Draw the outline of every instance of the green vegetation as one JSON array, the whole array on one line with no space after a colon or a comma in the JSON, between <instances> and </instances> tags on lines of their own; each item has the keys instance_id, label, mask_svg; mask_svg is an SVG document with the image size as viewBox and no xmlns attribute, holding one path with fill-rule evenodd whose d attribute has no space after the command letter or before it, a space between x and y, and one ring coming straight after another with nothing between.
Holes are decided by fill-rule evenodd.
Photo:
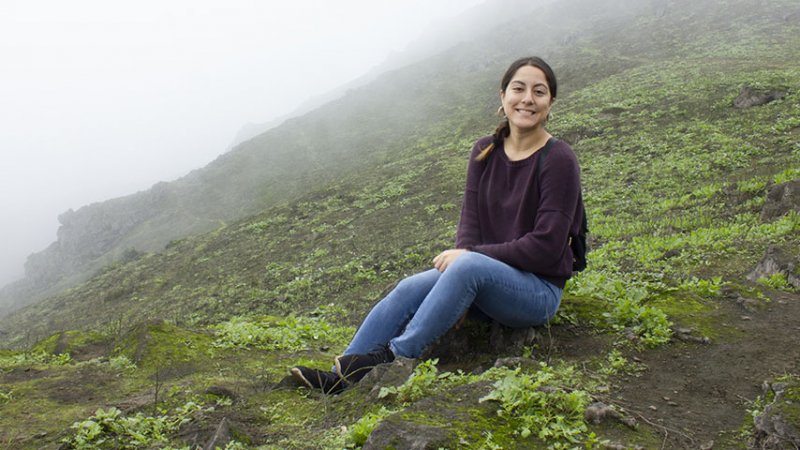
<instances>
[{"instance_id":1,"label":"green vegetation","mask_svg":"<svg viewBox=\"0 0 800 450\"><path fill-rule=\"evenodd\" d=\"M566 367L556 370L542 363L540 370L531 375L514 371L495 383L495 389L480 401L495 401L500 404L499 415L518 423L515 431L523 438L533 435L552 448L560 449L571 448L576 444L586 441L586 445L590 448L594 436L587 437L588 429L584 416L584 412L590 401L589 393L574 387L576 380L574 367Z\"/></svg>"},{"instance_id":2,"label":"green vegetation","mask_svg":"<svg viewBox=\"0 0 800 450\"><path fill-rule=\"evenodd\" d=\"M570 1L541 15L520 18L501 31L422 64L389 74L317 112L246 144L258 157L243 148L221 159L208 172L228 180L237 178L236 168L256 168L242 189L267 209L231 206L256 215L226 222L209 233L173 240L163 251L137 254L103 269L85 282L0 320L1 340L10 350L0 350L0 444L31 449L66 442L73 446L187 447L193 432L206 442L225 417L234 448L358 448L383 421L406 421L448 430L449 448L517 448L540 443L557 448L590 447L610 439L646 445L659 430L644 423L638 431L586 422L581 413L587 404L648 369L631 355L671 347L676 326L725 342L736 334L720 325L719 314L738 295L764 303L773 294L796 295L781 274L749 284L744 279L772 244L794 253L800 246L800 214L791 211L768 220L761 217L770 187L800 178L800 69L800 28L746 0L699 5L688 1L659 17L646 2L630 2L630 14L592 32L594 17ZM533 345L518 355L484 355L441 367L434 361L422 362L404 384L382 387L377 404L368 403L355 389L333 398L280 384L288 367L299 364L328 369L372 304L401 277L429 267L432 256L453 243L467 158L474 139L493 130L497 79L509 60L533 50L522 42L541 42L541 51L554 65L562 84L549 130L571 143L579 156L590 223L589 268L569 281L554 330L569 328L558 340L585 339L596 346L569 352L560 346ZM313 168L287 184L262 170L274 151L299 158ZM731 105L743 86L787 92L783 98L761 106L738 110ZM544 361L515 369L485 368L498 356ZM217 195L201 190L194 194L213 209L214 200L230 200L229 192ZM546 23L551 36L533 39L533 24ZM372 98L397 98L391 109ZM776 1L772 8L792 10L790 1Z\"/></svg>"}]
</instances>

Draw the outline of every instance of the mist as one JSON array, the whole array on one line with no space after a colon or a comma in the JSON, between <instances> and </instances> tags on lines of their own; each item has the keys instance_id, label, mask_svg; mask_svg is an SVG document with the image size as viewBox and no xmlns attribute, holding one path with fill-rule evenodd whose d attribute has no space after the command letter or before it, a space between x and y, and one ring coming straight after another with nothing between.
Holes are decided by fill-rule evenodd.
<instances>
[{"instance_id":1,"label":"mist","mask_svg":"<svg viewBox=\"0 0 800 450\"><path fill-rule=\"evenodd\" d=\"M239 131L248 124L269 122L315 106L315 99L380 66L420 36L435 35L436 23L475 6L482 0L451 0L390 2L305 0L290 2L183 0L160 2L149 0L126 4L89 0L71 2L14 0L0 4L0 129L0 237L0 286L23 276L26 256L55 242L60 212L143 190L160 181L170 181L203 166L231 147Z\"/></svg>"}]
</instances>

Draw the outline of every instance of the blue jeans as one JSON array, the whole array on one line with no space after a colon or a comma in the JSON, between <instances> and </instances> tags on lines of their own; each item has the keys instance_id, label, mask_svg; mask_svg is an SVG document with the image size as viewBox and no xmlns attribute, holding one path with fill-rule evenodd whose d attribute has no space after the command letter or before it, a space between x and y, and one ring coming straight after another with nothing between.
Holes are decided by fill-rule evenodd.
<instances>
[{"instance_id":1,"label":"blue jeans","mask_svg":"<svg viewBox=\"0 0 800 450\"><path fill-rule=\"evenodd\" d=\"M475 307L490 318L510 327L526 327L544 324L552 318L559 307L562 289L530 273L519 270L499 261L475 252L467 252L460 256L443 272L433 269L405 278L383 299L375 305L358 330L344 354L365 354L376 350L388 344L395 355L411 358L418 358L425 348L450 329L471 307Z\"/></svg>"}]
</instances>

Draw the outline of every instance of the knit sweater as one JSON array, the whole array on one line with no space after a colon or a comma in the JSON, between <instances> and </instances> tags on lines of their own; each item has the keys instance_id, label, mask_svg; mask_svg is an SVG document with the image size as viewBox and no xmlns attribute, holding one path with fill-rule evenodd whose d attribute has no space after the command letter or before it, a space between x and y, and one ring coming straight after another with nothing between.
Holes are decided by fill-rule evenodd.
<instances>
[{"instance_id":1,"label":"knit sweater","mask_svg":"<svg viewBox=\"0 0 800 450\"><path fill-rule=\"evenodd\" d=\"M545 145L551 147L542 162L540 173L541 180L536 180L539 149L526 159L515 161L509 160L501 142L484 161L478 161L474 158L492 142L492 135L479 139L474 145L468 166L465 192L456 239L456 247L481 253L520 269L538 275L562 289L572 274L573 254L568 244L570 235L578 235L582 218L580 208L581 189L579 165L575 154L566 142L552 139Z\"/></svg>"}]
</instances>

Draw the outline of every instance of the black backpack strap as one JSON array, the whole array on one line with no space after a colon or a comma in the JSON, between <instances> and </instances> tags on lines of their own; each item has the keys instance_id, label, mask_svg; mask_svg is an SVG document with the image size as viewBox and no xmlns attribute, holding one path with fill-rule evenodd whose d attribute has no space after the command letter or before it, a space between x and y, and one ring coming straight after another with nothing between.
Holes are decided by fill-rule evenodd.
<instances>
[{"instance_id":1,"label":"black backpack strap","mask_svg":"<svg viewBox=\"0 0 800 450\"><path fill-rule=\"evenodd\" d=\"M537 182L540 188L540 176L544 158L546 157L550 150L552 146L556 141L555 137L550 137L543 148L536 153L538 153L537 160L536 174Z\"/></svg>"}]
</instances>

